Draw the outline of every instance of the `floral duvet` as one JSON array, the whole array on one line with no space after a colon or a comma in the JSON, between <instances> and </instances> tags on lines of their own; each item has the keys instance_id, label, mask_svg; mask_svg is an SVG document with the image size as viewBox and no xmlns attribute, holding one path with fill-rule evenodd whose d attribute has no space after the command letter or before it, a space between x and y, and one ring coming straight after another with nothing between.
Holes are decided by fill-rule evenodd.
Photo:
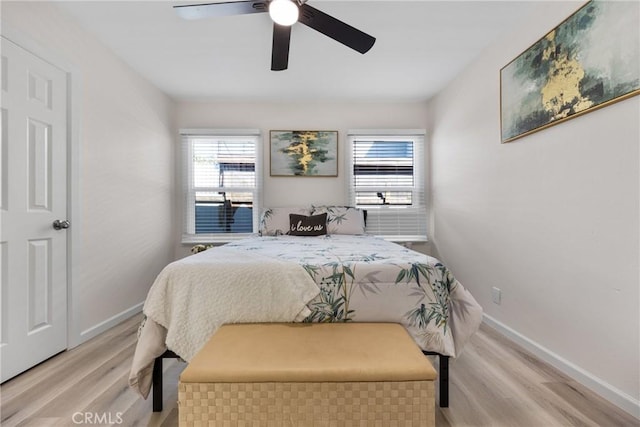
<instances>
[{"instance_id":1,"label":"floral duvet","mask_svg":"<svg viewBox=\"0 0 640 427\"><path fill-rule=\"evenodd\" d=\"M319 287L319 293L314 292L306 304L310 312L302 322L390 322L403 324L421 349L455 357L459 355L465 343L478 328L482 318L482 309L471 295L437 259L376 237L365 235L334 235L312 237L278 236L252 237L224 245L225 249L237 253L253 254L258 257L270 257L300 265ZM173 325L160 326L164 323L150 315L145 304L146 318L142 325L129 379L130 385L146 399L150 389L153 360L166 350L167 332ZM255 286L274 286L267 277ZM250 321L269 321L269 318L253 319ZM234 318L226 316L230 319L225 323L234 323ZM168 311L180 308L167 307ZM205 330L216 331L214 327ZM205 252L219 250L214 248Z\"/></svg>"},{"instance_id":2,"label":"floral duvet","mask_svg":"<svg viewBox=\"0 0 640 427\"><path fill-rule=\"evenodd\" d=\"M250 251L298 263L304 267L320 288L320 294L307 305L312 312L304 322L391 322L403 324L421 349L455 357L459 355L468 338L477 330L482 319L482 309L468 291L458 282L444 265L434 258L373 236L365 235L328 235L315 237L279 236L254 237L225 245L236 249Z\"/></svg>"}]
</instances>

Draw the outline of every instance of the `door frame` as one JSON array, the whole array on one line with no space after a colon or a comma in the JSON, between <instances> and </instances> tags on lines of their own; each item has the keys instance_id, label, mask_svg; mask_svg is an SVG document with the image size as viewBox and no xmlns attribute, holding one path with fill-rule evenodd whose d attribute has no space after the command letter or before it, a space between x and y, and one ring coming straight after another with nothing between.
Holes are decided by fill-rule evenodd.
<instances>
[{"instance_id":1,"label":"door frame","mask_svg":"<svg viewBox=\"0 0 640 427\"><path fill-rule=\"evenodd\" d=\"M82 242L81 238L82 222L80 197L81 181L81 137L80 132L81 110L81 74L79 69L61 55L47 48L24 33L16 30L3 22L0 35L5 38L64 72L66 76L67 86L67 216L72 226L67 230L67 337L66 349L70 349L82 343L79 329L78 308L74 287L79 281Z\"/></svg>"}]
</instances>

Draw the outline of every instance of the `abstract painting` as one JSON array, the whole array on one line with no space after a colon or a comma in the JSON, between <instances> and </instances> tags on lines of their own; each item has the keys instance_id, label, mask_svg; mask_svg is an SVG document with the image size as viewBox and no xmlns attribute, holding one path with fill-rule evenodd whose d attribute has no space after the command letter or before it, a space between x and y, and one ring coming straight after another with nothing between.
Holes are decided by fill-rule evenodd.
<instances>
[{"instance_id":1,"label":"abstract painting","mask_svg":"<svg viewBox=\"0 0 640 427\"><path fill-rule=\"evenodd\" d=\"M640 93L640 38L637 33L640 26L640 1L607 1L591 0L507 65L501 69L501 128L502 142L508 142L550 126Z\"/></svg>"},{"instance_id":2,"label":"abstract painting","mask_svg":"<svg viewBox=\"0 0 640 427\"><path fill-rule=\"evenodd\" d=\"M270 176L310 176L314 177L329 176L337 177L338 131L300 131L289 130L285 131L270 131L271 146L270 150L271 160Z\"/></svg>"}]
</instances>

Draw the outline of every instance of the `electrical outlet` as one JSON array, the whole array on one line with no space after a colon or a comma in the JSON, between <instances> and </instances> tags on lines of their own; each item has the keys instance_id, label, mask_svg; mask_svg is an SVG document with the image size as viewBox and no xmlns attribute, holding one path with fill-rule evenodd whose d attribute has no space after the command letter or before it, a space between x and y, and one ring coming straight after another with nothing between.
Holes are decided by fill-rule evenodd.
<instances>
[{"instance_id":1,"label":"electrical outlet","mask_svg":"<svg viewBox=\"0 0 640 427\"><path fill-rule=\"evenodd\" d=\"M500 289L496 287L492 287L492 299L494 304L500 305L501 303L501 289Z\"/></svg>"}]
</instances>

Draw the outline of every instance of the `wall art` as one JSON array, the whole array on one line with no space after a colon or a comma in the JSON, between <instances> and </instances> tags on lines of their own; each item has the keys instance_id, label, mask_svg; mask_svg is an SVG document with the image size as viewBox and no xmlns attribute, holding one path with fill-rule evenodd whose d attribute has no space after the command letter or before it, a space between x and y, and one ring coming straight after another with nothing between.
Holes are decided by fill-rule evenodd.
<instances>
[{"instance_id":1,"label":"wall art","mask_svg":"<svg viewBox=\"0 0 640 427\"><path fill-rule=\"evenodd\" d=\"M572 15L500 70L501 94L501 128L502 142L508 142L556 124L640 93L640 38L637 33L640 26L640 1L607 1L591 0Z\"/></svg>"},{"instance_id":2,"label":"wall art","mask_svg":"<svg viewBox=\"0 0 640 427\"><path fill-rule=\"evenodd\" d=\"M270 135L270 176L277 176L334 177L338 175L338 131L279 130L271 130Z\"/></svg>"}]
</instances>

